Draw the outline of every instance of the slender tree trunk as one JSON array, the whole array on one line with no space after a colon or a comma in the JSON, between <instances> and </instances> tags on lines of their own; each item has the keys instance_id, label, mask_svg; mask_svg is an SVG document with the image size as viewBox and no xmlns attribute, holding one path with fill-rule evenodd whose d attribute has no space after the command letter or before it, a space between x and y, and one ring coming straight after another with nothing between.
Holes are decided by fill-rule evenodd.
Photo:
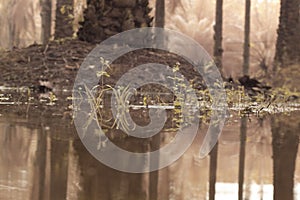
<instances>
[{"instance_id":1,"label":"slender tree trunk","mask_svg":"<svg viewBox=\"0 0 300 200\"><path fill-rule=\"evenodd\" d=\"M241 200L243 199L243 193L244 179L245 159L245 153L246 137L247 125L247 121L246 117L241 118L240 139L240 147L239 168L239 176L238 180L239 184L238 199ZM248 76L249 72L250 44L250 16L251 4L251 0L246 0L245 11L245 16L244 37L244 42L243 63L243 74Z\"/></svg>"},{"instance_id":2,"label":"slender tree trunk","mask_svg":"<svg viewBox=\"0 0 300 200\"><path fill-rule=\"evenodd\" d=\"M41 36L41 40L44 45L47 44L51 36L51 25L52 1L50 0L40 0L41 8L41 21L42 25Z\"/></svg>"},{"instance_id":3,"label":"slender tree trunk","mask_svg":"<svg viewBox=\"0 0 300 200\"><path fill-rule=\"evenodd\" d=\"M156 0L155 11L155 26L158 27L159 27L163 28L165 24L165 0Z\"/></svg>"},{"instance_id":4,"label":"slender tree trunk","mask_svg":"<svg viewBox=\"0 0 300 200\"><path fill-rule=\"evenodd\" d=\"M244 36L244 44L243 61L244 59L243 66L243 73L244 75L248 75L249 73L249 67L250 49L250 14L251 4L251 0L246 0L245 13L245 19Z\"/></svg>"},{"instance_id":5,"label":"slender tree trunk","mask_svg":"<svg viewBox=\"0 0 300 200\"><path fill-rule=\"evenodd\" d=\"M217 0L216 7L216 11L214 31L215 31L214 38L215 43L214 44L214 56L215 62L217 66L221 73L222 75L222 55L223 51L222 44L222 37L223 15L223 0Z\"/></svg>"},{"instance_id":6,"label":"slender tree trunk","mask_svg":"<svg viewBox=\"0 0 300 200\"><path fill-rule=\"evenodd\" d=\"M214 47L214 56L215 62L221 74L222 74L222 55L223 51L222 46L222 40L223 12L223 0L217 0L216 5L215 21L214 32L215 30L214 37L214 42L215 40ZM209 200L214 200L215 198L215 187L217 176L217 166L218 148L218 144L217 142L210 154L209 183Z\"/></svg>"},{"instance_id":7,"label":"slender tree trunk","mask_svg":"<svg viewBox=\"0 0 300 200\"><path fill-rule=\"evenodd\" d=\"M300 2L299 0L281 0L280 16L279 20L278 35L276 46L275 60L274 71L281 67L287 67L288 65L299 64L300 62L300 47L299 43L300 39L300 16L299 12Z\"/></svg>"},{"instance_id":8,"label":"slender tree trunk","mask_svg":"<svg viewBox=\"0 0 300 200\"><path fill-rule=\"evenodd\" d=\"M246 142L247 124L247 119L246 117L242 117L241 121L240 132L240 146L239 163L239 173L238 182L239 186L238 197L239 200L243 200L243 193L244 179L245 161L245 156Z\"/></svg>"},{"instance_id":9,"label":"slender tree trunk","mask_svg":"<svg viewBox=\"0 0 300 200\"><path fill-rule=\"evenodd\" d=\"M73 6L74 2L73 0L57 0L56 7L56 11L55 30L55 34L54 32L55 39L65 38L68 37L72 37L74 32L73 29L73 23L74 15L73 17L74 4Z\"/></svg>"}]
</instances>

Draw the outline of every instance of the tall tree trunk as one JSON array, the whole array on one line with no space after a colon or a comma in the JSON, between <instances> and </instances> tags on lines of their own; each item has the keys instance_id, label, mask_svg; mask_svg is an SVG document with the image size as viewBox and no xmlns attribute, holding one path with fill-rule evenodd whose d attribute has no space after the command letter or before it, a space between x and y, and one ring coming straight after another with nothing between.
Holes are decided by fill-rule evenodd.
<instances>
[{"instance_id":1,"label":"tall tree trunk","mask_svg":"<svg viewBox=\"0 0 300 200\"><path fill-rule=\"evenodd\" d=\"M215 21L214 30L215 31L214 36L214 42L215 40L214 47L214 56L215 62L221 74L223 74L222 71L222 55L223 51L222 46L222 33L223 19L222 21L223 15L223 0L217 0L216 5ZM209 200L214 200L215 198L215 187L217 175L217 167L218 147L218 143L217 143L212 150L210 154L209 183Z\"/></svg>"},{"instance_id":2,"label":"tall tree trunk","mask_svg":"<svg viewBox=\"0 0 300 200\"><path fill-rule=\"evenodd\" d=\"M250 14L251 4L251 0L246 0L245 11L245 18L244 35L244 44L243 61L243 73L244 75L248 75L249 73L249 67L250 49Z\"/></svg>"},{"instance_id":3,"label":"tall tree trunk","mask_svg":"<svg viewBox=\"0 0 300 200\"><path fill-rule=\"evenodd\" d=\"M215 62L218 68L222 75L222 55L223 51L222 44L222 37L223 18L223 0L217 0L216 7L216 12L215 21L214 32L215 30L214 39L215 43L214 44L214 56Z\"/></svg>"},{"instance_id":4,"label":"tall tree trunk","mask_svg":"<svg viewBox=\"0 0 300 200\"><path fill-rule=\"evenodd\" d=\"M238 185L239 185L238 198L239 200L243 200L244 177L245 163L245 156L246 142L247 124L247 119L246 117L242 117L241 119L240 134L240 146L239 163L239 168Z\"/></svg>"},{"instance_id":5,"label":"tall tree trunk","mask_svg":"<svg viewBox=\"0 0 300 200\"><path fill-rule=\"evenodd\" d=\"M293 200L294 180L294 175L299 141L300 125L300 117L299 112L293 112L289 115L283 114L278 114L272 117L272 136L273 140L272 142L273 150L274 196L274 200L279 200L283 199L288 200ZM276 49L274 70L275 70L278 76L274 76L274 86L280 86L285 85L286 88L298 92L300 91L300 84L299 80L300 70L300 48L299 44L300 38L300 16L299 12L300 2L299 0L281 0L280 16Z\"/></svg>"},{"instance_id":6,"label":"tall tree trunk","mask_svg":"<svg viewBox=\"0 0 300 200\"><path fill-rule=\"evenodd\" d=\"M155 26L158 27L159 27L163 28L165 24L165 0L156 0L155 11Z\"/></svg>"},{"instance_id":7,"label":"tall tree trunk","mask_svg":"<svg viewBox=\"0 0 300 200\"><path fill-rule=\"evenodd\" d=\"M63 38L72 37L74 32L73 30L74 8L74 1L72 0L57 0L56 5L56 14L55 27L55 31L54 35L55 39L59 39Z\"/></svg>"},{"instance_id":8,"label":"tall tree trunk","mask_svg":"<svg viewBox=\"0 0 300 200\"><path fill-rule=\"evenodd\" d=\"M299 8L300 0L281 0L280 16L279 21L279 26L277 31L278 35L276 46L275 63L274 67L274 71L276 71L278 67L285 67L289 65L298 64L300 63L300 47L299 43L300 39L300 23Z\"/></svg>"},{"instance_id":9,"label":"tall tree trunk","mask_svg":"<svg viewBox=\"0 0 300 200\"><path fill-rule=\"evenodd\" d=\"M40 0L41 8L41 21L42 25L41 34L41 40L44 45L47 44L51 36L51 19L52 13L52 1L50 0Z\"/></svg>"}]
</instances>

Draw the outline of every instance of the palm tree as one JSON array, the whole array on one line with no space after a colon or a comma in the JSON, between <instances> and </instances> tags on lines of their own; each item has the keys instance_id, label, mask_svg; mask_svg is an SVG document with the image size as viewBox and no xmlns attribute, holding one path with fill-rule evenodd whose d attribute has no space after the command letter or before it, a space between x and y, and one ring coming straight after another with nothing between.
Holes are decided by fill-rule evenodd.
<instances>
[{"instance_id":1,"label":"palm tree","mask_svg":"<svg viewBox=\"0 0 300 200\"><path fill-rule=\"evenodd\" d=\"M85 41L92 42L100 42L106 39L111 36L124 31L129 30L134 28L147 27L151 26L153 18L149 16L151 10L149 7L149 0L141 0L137 1L133 0L87 0L87 7L84 13L84 21L80 23L81 27L78 32L78 38Z\"/></svg>"}]
</instances>

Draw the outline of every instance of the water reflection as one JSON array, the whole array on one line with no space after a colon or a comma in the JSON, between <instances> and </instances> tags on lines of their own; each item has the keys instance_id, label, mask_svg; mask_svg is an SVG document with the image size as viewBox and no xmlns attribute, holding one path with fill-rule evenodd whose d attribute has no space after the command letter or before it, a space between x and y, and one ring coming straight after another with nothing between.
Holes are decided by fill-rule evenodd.
<instances>
[{"instance_id":1,"label":"water reflection","mask_svg":"<svg viewBox=\"0 0 300 200\"><path fill-rule=\"evenodd\" d=\"M245 143L244 166L240 168L240 123L239 119L228 121L218 144L218 149L215 153L215 159L208 157L202 160L197 157L202 139L201 134L196 139L194 143L184 156L172 165L159 171L155 174L131 174L119 172L104 166L90 155L76 135L75 129L68 120L63 121L60 117L42 120L37 118L27 119L14 115L4 115L0 117L0 144L2 148L0 155L0 199L11 200L58 200L62 199L77 200L150 200L154 199L169 200L217 199L238 199L239 177L243 171L243 199L255 200L260 199L277 199L283 200L300 199L300 157L297 153L299 140L299 113L293 113L288 116L275 116L271 119L258 120L254 117L247 121L247 129ZM203 135L208 128L204 125L198 130ZM168 132L162 135L162 143L168 140ZM212 182L215 190L215 193L210 190ZM273 175L275 179L273 188Z\"/></svg>"},{"instance_id":2,"label":"water reflection","mask_svg":"<svg viewBox=\"0 0 300 200\"><path fill-rule=\"evenodd\" d=\"M273 170L274 176L274 200L287 199L293 199L294 195L294 175L295 171L297 154L298 150L299 143L300 125L300 114L293 112L287 116L282 114L272 118L272 135L273 139L272 143L273 149L273 160L274 166Z\"/></svg>"}]
</instances>

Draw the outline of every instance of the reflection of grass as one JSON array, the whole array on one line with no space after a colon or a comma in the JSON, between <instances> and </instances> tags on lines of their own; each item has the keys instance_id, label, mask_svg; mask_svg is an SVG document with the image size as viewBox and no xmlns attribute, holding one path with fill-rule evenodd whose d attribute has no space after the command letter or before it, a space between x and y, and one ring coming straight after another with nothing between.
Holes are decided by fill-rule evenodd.
<instances>
[{"instance_id":1,"label":"reflection of grass","mask_svg":"<svg viewBox=\"0 0 300 200\"><path fill-rule=\"evenodd\" d=\"M153 105L159 108L167 105L174 107L170 110L171 114L169 116L170 119L165 127L165 129L176 131L183 126L187 126L192 123L197 118L204 123L210 123L210 117L212 113L212 98L208 90L196 91L197 99L187 99L183 96L178 95L173 102L163 103L165 100L155 95L145 95L145 90L143 93L144 95L140 101L136 100L137 95L137 91L131 91L129 86L125 87L113 88L110 86L106 86L106 89L101 89L94 100L90 100L91 107L93 112L86 124L86 129L91 119L95 119L98 115L98 120L103 127L110 129L114 128L126 131L134 130L135 127L130 127L127 117L129 112L129 108L139 107L144 106L146 109L149 101ZM253 114L261 116L278 112L287 112L291 111L291 98L299 96L299 93L294 92L284 89L276 89L268 93L259 93L254 96L248 96L243 87L239 87L233 90L229 89L226 90L227 97L227 101L230 110L237 111L240 116ZM112 93L115 97L115 105L111 105L116 108L116 116L114 120L109 108L104 104L105 93ZM195 108L200 110L200 114L196 115L194 113ZM131 102L141 102L134 105L130 104L130 98L132 95ZM133 110L132 112L137 112L139 111ZM218 108L215 109L222 109L222 107ZM296 109L297 103L294 109Z\"/></svg>"},{"instance_id":2,"label":"reflection of grass","mask_svg":"<svg viewBox=\"0 0 300 200\"><path fill-rule=\"evenodd\" d=\"M183 77L174 75L178 71L181 65L177 62L173 69L174 76L166 78L173 80L173 88L169 89L174 91L174 93L170 93L170 96L174 96L171 101L161 96L160 93L149 95L152 92L145 89L139 96L136 90L131 90L130 86L113 88L112 86L108 85L103 86L104 83L102 78L102 86L97 88L99 90L97 94L96 100L91 100L91 103L96 104L92 109L96 113L90 115L90 119L96 119L97 115L100 123L106 130L114 128L124 130L125 132L136 129L134 125L132 128L127 119L130 107L139 106L143 106L147 109L150 104L158 107L169 106L174 106L169 112L170 113L168 123L164 128L165 131L177 131L183 126L187 126L193 122L197 118L204 123L211 123L210 118L213 112L212 107L213 101L212 97L207 89L199 90L195 90L197 99L187 99L190 95L183 95L187 92L194 90L193 86L185 83ZM278 112L283 112L288 113L294 109L299 109L299 92L289 90L285 88L280 88L269 90L258 89L253 93L249 93L241 86L237 86L232 89L226 89L227 101L230 110L238 111L239 116L254 114L261 117L268 114L272 114ZM115 105L111 105L116 108L116 115L114 120L111 113L108 112L109 108L105 106L104 100L107 92L113 94L115 98ZM111 75L106 72L100 71L99 75L108 77ZM200 114L195 116L193 110L195 108L200 109ZM138 95L141 99L135 99ZM134 101L135 105L129 104ZM215 121L212 123L215 124L219 122ZM88 125L89 121L85 124ZM188 113L182 113L186 111Z\"/></svg>"},{"instance_id":3,"label":"reflection of grass","mask_svg":"<svg viewBox=\"0 0 300 200\"><path fill-rule=\"evenodd\" d=\"M98 120L103 127L111 129L112 128L120 129L127 131L134 129L135 127L129 128L130 125L126 116L129 112L129 100L130 96L136 92L130 88L130 86L114 88L107 84L105 87L96 86L91 90L85 86L85 92L87 96L87 100L90 106L91 112L86 114L89 116L86 122L83 127L85 132L93 120ZM110 125L107 123L112 121L112 117L107 117L110 115L104 101L106 97L104 95L110 91L114 96L116 105L112 105L116 107L116 117L113 121ZM94 98L93 91L96 90L97 95Z\"/></svg>"},{"instance_id":4,"label":"reflection of grass","mask_svg":"<svg viewBox=\"0 0 300 200\"><path fill-rule=\"evenodd\" d=\"M103 77L111 77L110 73L104 70L97 72L97 76L101 78L101 85L94 87L90 92L87 87L85 90L89 99L88 101L91 107L91 113L88 113L89 117L83 128L87 129L92 120L98 120L101 126L108 130L113 128L120 129L126 132L135 129L135 123L130 124L128 120L129 115L129 108L134 108L131 112L136 112L141 108L149 108L150 105L159 108L166 106L171 107L168 124L165 128L172 130L176 130L182 126L187 126L192 123L197 117L201 122L205 122L209 123L212 112L212 105L217 109L223 109L222 105L215 105L211 95L208 89L197 90L193 88L193 84L186 82L184 77L179 73L181 69L180 63L176 63L173 67L174 76L165 77L173 82L173 87L168 89L171 94L167 97L164 92L164 96L159 93L167 91L166 89L156 88L160 86L149 87L145 90L137 91L130 88L130 86L113 88L111 85L105 85ZM235 86L230 89L226 89L227 101L230 110L238 111L239 116L255 114L259 116L277 112L288 112L293 109L291 105L296 109L299 109L299 104L292 105L293 99L299 98L300 94L283 88L268 90L259 89L249 94L242 86ZM114 119L110 108L105 103L104 99L109 99L107 94L113 95L115 99L115 105L113 105L116 111ZM101 58L100 61L103 67L110 69L109 62ZM158 89L157 95L150 91L153 88ZM220 83L215 83L216 88L220 88ZM195 114L196 109L200 110L199 114ZM205 70L210 70L209 64ZM190 95L194 91L196 96ZM96 92L96 98L92 95Z\"/></svg>"},{"instance_id":5,"label":"reflection of grass","mask_svg":"<svg viewBox=\"0 0 300 200\"><path fill-rule=\"evenodd\" d=\"M116 114L116 118L114 122L113 127L115 124L117 129L119 129L121 126L122 130L129 131L130 129L133 130L135 129L135 123L133 128L128 127L130 126L130 125L127 118L129 111L129 100L131 96L132 95L137 92L135 90L131 89L129 85L125 87L119 87L116 89L109 86L107 87L111 88L115 97L116 103L117 104L112 106L116 106L117 113Z\"/></svg>"},{"instance_id":6,"label":"reflection of grass","mask_svg":"<svg viewBox=\"0 0 300 200\"><path fill-rule=\"evenodd\" d=\"M135 123L131 129L127 118L129 111L129 99L134 92L129 85L125 87L119 87L116 89L108 85L105 87L96 86L90 90L86 85L85 87L85 93L87 96L87 100L90 106L90 113L86 113L88 116L88 118L83 126L83 137L86 133L89 127L94 120L97 120L102 127L104 127L103 132L107 132L108 129L112 129L114 128L118 129L120 128L126 132L130 130L135 130ZM107 110L104 103L105 95L107 91L112 91L115 97L115 101L116 105L112 105L116 107L116 117L113 121L112 125L107 124L112 121L112 117L106 120L104 115L108 116ZM100 132L99 130L95 130L95 134L99 136L99 140L98 149L105 145L105 141L101 141ZM97 90L95 98L92 91ZM80 108L80 102L79 105Z\"/></svg>"},{"instance_id":7,"label":"reflection of grass","mask_svg":"<svg viewBox=\"0 0 300 200\"><path fill-rule=\"evenodd\" d=\"M99 108L100 110L101 103L101 99L97 98L94 98L93 92L85 85L84 85L87 97L87 100L90 106L91 110L91 112L89 113L85 113L89 116L82 128L83 128L83 132L85 136L86 133L88 128L93 121L93 120L97 120L97 115ZM97 88L98 88L98 86L94 87Z\"/></svg>"}]
</instances>

